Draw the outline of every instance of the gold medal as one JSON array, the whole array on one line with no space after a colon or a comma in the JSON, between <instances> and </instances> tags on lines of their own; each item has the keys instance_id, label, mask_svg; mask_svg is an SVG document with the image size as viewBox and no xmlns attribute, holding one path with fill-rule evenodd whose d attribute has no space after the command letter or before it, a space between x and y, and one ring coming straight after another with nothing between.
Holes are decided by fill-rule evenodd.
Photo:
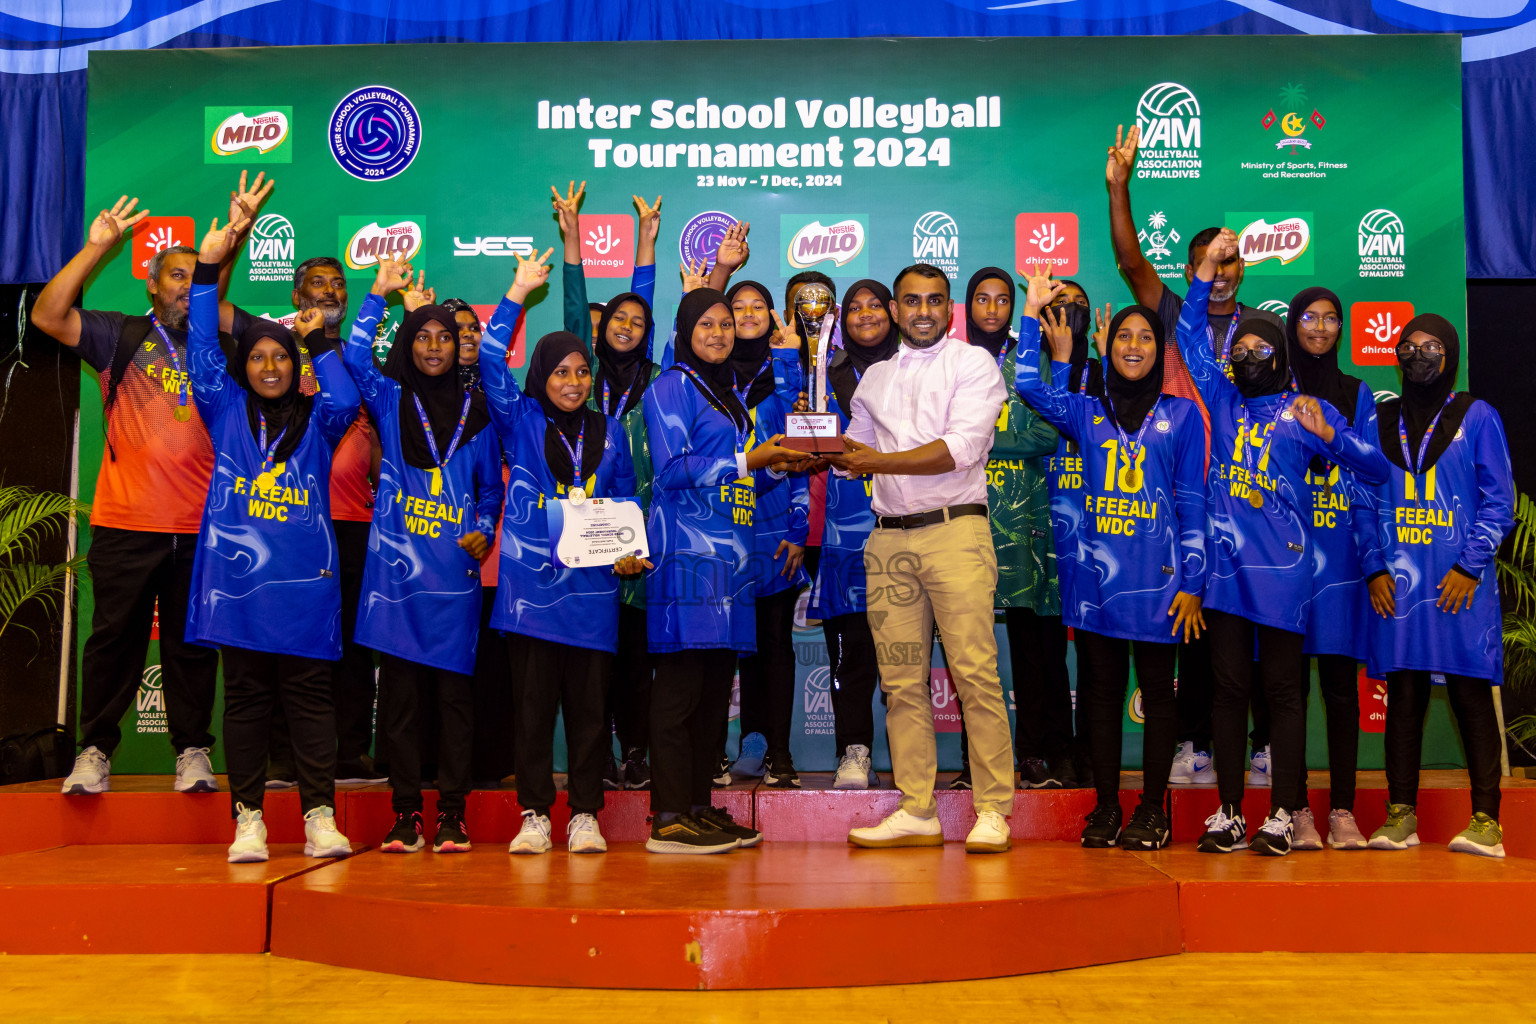
<instances>
[{"instance_id":1,"label":"gold medal","mask_svg":"<svg viewBox=\"0 0 1536 1024\"><path fill-rule=\"evenodd\" d=\"M255 481L256 487L259 491L267 491L273 489L275 482L275 478L271 472L264 472L259 474Z\"/></svg>"},{"instance_id":2,"label":"gold medal","mask_svg":"<svg viewBox=\"0 0 1536 1024\"><path fill-rule=\"evenodd\" d=\"M174 417L176 421L184 423L189 421L191 413L189 407L182 405L178 405L174 411Z\"/></svg>"},{"instance_id":3,"label":"gold medal","mask_svg":"<svg viewBox=\"0 0 1536 1024\"><path fill-rule=\"evenodd\" d=\"M1133 465L1127 465L1122 473L1123 489L1128 492L1139 492L1144 487L1144 474L1140 468Z\"/></svg>"},{"instance_id":4,"label":"gold medal","mask_svg":"<svg viewBox=\"0 0 1536 1024\"><path fill-rule=\"evenodd\" d=\"M586 491L581 487L571 487L568 492L568 499L573 506L580 506L585 502L587 497Z\"/></svg>"},{"instance_id":5,"label":"gold medal","mask_svg":"<svg viewBox=\"0 0 1536 1024\"><path fill-rule=\"evenodd\" d=\"M1249 500L1250 505L1256 509L1261 509L1264 504L1264 499L1262 491L1256 487L1250 489Z\"/></svg>"}]
</instances>

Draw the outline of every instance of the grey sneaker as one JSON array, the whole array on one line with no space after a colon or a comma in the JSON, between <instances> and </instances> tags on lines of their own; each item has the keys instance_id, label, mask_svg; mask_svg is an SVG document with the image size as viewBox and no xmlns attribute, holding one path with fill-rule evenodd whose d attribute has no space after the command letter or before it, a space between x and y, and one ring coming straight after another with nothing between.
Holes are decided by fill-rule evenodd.
<instances>
[{"instance_id":1,"label":"grey sneaker","mask_svg":"<svg viewBox=\"0 0 1536 1024\"><path fill-rule=\"evenodd\" d=\"M209 757L210 748L187 747L177 758L174 791L181 793L206 793L217 792L219 788Z\"/></svg>"},{"instance_id":2,"label":"grey sneaker","mask_svg":"<svg viewBox=\"0 0 1536 1024\"><path fill-rule=\"evenodd\" d=\"M267 833L262 810L248 808L243 804L237 804L237 827L234 841L228 849L227 858L228 863L252 863L268 861Z\"/></svg>"},{"instance_id":3,"label":"grey sneaker","mask_svg":"<svg viewBox=\"0 0 1536 1024\"><path fill-rule=\"evenodd\" d=\"M75 761L73 769L63 782L61 792L65 795L97 795L110 791L110 763L106 755L94 746L89 746L80 752Z\"/></svg>"},{"instance_id":4,"label":"grey sneaker","mask_svg":"<svg viewBox=\"0 0 1536 1024\"><path fill-rule=\"evenodd\" d=\"M1351 810L1336 808L1330 811L1328 845L1335 850L1362 850L1367 848L1367 841L1357 824Z\"/></svg>"},{"instance_id":5,"label":"grey sneaker","mask_svg":"<svg viewBox=\"0 0 1536 1024\"><path fill-rule=\"evenodd\" d=\"M871 769L871 759L868 747L861 744L850 744L840 760L833 782L833 788L840 790L863 790L868 788Z\"/></svg>"},{"instance_id":6,"label":"grey sneaker","mask_svg":"<svg viewBox=\"0 0 1536 1024\"><path fill-rule=\"evenodd\" d=\"M1323 849L1323 842L1315 824L1313 813L1308 807L1295 811L1292 817L1293 837L1290 849L1300 851L1319 851Z\"/></svg>"},{"instance_id":7,"label":"grey sneaker","mask_svg":"<svg viewBox=\"0 0 1536 1024\"><path fill-rule=\"evenodd\" d=\"M1369 848L1380 850L1402 850L1421 844L1417 832L1417 819L1413 805L1388 803L1387 820L1373 833L1368 843Z\"/></svg>"},{"instance_id":8,"label":"grey sneaker","mask_svg":"<svg viewBox=\"0 0 1536 1024\"><path fill-rule=\"evenodd\" d=\"M1448 847L1451 852L1460 852L1501 859L1505 856L1502 840L1502 832L1498 822L1484 812L1475 812L1467 828L1451 840Z\"/></svg>"},{"instance_id":9,"label":"grey sneaker","mask_svg":"<svg viewBox=\"0 0 1536 1024\"><path fill-rule=\"evenodd\" d=\"M312 809L304 815L305 846L303 854L307 857L325 858L349 856L352 852L348 839L337 829L333 809L327 805Z\"/></svg>"}]
</instances>

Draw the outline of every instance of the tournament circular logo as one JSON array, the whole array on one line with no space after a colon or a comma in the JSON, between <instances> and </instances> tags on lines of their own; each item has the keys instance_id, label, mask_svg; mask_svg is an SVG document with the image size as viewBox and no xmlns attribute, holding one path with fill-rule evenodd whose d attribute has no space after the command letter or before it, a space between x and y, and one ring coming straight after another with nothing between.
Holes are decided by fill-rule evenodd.
<instances>
[{"instance_id":1,"label":"tournament circular logo","mask_svg":"<svg viewBox=\"0 0 1536 1024\"><path fill-rule=\"evenodd\" d=\"M403 172L418 153L421 141L421 123L416 109L402 93L388 87L375 85L356 89L342 99L333 112L329 127L329 140L331 151L339 166L353 177L370 181L386 180Z\"/></svg>"},{"instance_id":2,"label":"tournament circular logo","mask_svg":"<svg viewBox=\"0 0 1536 1024\"><path fill-rule=\"evenodd\" d=\"M690 265L697 261L703 261L707 268L712 268L715 255L726 230L735 222L735 217L720 211L706 211L695 216L684 225L681 233L679 246L681 259Z\"/></svg>"},{"instance_id":3,"label":"tournament circular logo","mask_svg":"<svg viewBox=\"0 0 1536 1024\"><path fill-rule=\"evenodd\" d=\"M1171 421L1164 419L1159 419L1155 421L1156 428L1159 432L1168 433L1171 429Z\"/></svg>"}]
</instances>

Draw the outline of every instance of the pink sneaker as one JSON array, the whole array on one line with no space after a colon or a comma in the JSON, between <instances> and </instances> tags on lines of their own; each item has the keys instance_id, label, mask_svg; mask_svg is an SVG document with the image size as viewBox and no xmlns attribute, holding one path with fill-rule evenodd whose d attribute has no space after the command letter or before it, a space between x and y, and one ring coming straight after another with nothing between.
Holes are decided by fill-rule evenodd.
<instances>
[{"instance_id":1,"label":"pink sneaker","mask_svg":"<svg viewBox=\"0 0 1536 1024\"><path fill-rule=\"evenodd\" d=\"M1308 808L1301 808L1292 815L1293 838L1290 848L1294 851L1319 851L1323 849L1323 842L1316 828L1312 811Z\"/></svg>"}]
</instances>

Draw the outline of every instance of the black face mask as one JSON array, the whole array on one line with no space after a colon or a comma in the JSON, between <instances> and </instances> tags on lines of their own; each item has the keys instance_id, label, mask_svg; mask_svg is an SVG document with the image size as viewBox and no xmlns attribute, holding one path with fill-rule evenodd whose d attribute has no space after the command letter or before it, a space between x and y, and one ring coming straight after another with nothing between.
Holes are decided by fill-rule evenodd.
<instances>
[{"instance_id":1,"label":"black face mask","mask_svg":"<svg viewBox=\"0 0 1536 1024\"><path fill-rule=\"evenodd\" d=\"M1090 314L1088 308L1076 302L1069 302L1053 308L1053 314L1059 316L1070 329L1073 337L1073 360L1078 357L1078 348L1080 339L1086 344L1090 323Z\"/></svg>"},{"instance_id":2,"label":"black face mask","mask_svg":"<svg viewBox=\"0 0 1536 1024\"><path fill-rule=\"evenodd\" d=\"M1418 350L1410 359L1399 361L1404 377L1415 384L1427 385L1434 381L1441 371L1441 357L1431 357Z\"/></svg>"}]
</instances>

